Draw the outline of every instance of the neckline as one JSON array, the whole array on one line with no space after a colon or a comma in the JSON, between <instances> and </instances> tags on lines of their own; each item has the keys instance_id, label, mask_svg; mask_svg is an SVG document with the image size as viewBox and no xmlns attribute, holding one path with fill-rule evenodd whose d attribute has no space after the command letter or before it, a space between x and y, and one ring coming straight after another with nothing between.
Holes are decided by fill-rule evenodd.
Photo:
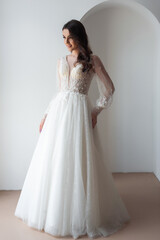
<instances>
[{"instance_id":1,"label":"neckline","mask_svg":"<svg viewBox=\"0 0 160 240\"><path fill-rule=\"evenodd\" d=\"M64 58L67 65L68 71L68 77L70 80L70 77L72 70L78 66L78 65L82 65L82 63L78 63L76 66L72 67L71 71L70 68L67 58L68 55L65 55ZM92 62L92 57L91 60Z\"/></svg>"},{"instance_id":2,"label":"neckline","mask_svg":"<svg viewBox=\"0 0 160 240\"><path fill-rule=\"evenodd\" d=\"M70 68L69 63L67 59L67 56L69 56L69 55L65 55L65 59L70 70ZM76 67L77 65L76 66L72 68L72 69ZM78 64L80 64L79 62Z\"/></svg>"},{"instance_id":3,"label":"neckline","mask_svg":"<svg viewBox=\"0 0 160 240\"><path fill-rule=\"evenodd\" d=\"M67 64L67 65L69 72L69 77L70 79L70 75L73 69L77 67L79 65L83 65L80 63L79 62L76 66L72 67L72 68L71 70L67 59L68 54L67 56L66 54L64 58Z\"/></svg>"},{"instance_id":4,"label":"neckline","mask_svg":"<svg viewBox=\"0 0 160 240\"><path fill-rule=\"evenodd\" d=\"M64 58L66 62L69 69L70 69L69 62L68 64L67 56L68 56L70 55L65 55ZM82 65L82 63L79 63L71 69L72 72L72 69L77 67L77 65ZM92 58L91 56L91 60L92 62Z\"/></svg>"}]
</instances>

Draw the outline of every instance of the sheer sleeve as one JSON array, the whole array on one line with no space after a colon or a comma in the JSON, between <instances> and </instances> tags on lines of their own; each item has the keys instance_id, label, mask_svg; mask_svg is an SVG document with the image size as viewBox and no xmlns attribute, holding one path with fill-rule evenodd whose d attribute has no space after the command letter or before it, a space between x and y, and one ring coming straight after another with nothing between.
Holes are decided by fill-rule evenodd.
<instances>
[{"instance_id":1,"label":"sheer sleeve","mask_svg":"<svg viewBox=\"0 0 160 240\"><path fill-rule=\"evenodd\" d=\"M113 98L113 94L115 90L114 84L113 83L104 66L101 60L97 55L93 55L93 67L96 74L96 80L99 92L99 97L96 102L95 106L93 107L92 112L96 113L98 115L102 110L107 108L112 104Z\"/></svg>"},{"instance_id":2,"label":"sheer sleeve","mask_svg":"<svg viewBox=\"0 0 160 240\"><path fill-rule=\"evenodd\" d=\"M61 80L59 72L60 66L60 58L58 58L56 66L56 91L60 91L61 87ZM51 99L47 107L44 112L44 117L46 117L49 111L53 100L55 96L55 94Z\"/></svg>"}]
</instances>

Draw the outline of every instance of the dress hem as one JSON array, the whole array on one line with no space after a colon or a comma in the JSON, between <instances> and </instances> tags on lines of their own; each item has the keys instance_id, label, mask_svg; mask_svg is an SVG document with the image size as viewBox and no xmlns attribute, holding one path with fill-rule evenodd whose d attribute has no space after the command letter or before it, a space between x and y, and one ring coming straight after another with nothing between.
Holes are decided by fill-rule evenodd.
<instances>
[{"instance_id":1,"label":"dress hem","mask_svg":"<svg viewBox=\"0 0 160 240\"><path fill-rule=\"evenodd\" d=\"M27 219L21 217L17 214L14 215L17 217L25 223L30 227L42 232L44 232L48 234L53 236L54 237L63 238L67 237L71 237L75 239L77 239L84 236L95 239L99 237L107 237L115 233L124 227L129 223L131 218L129 216L129 219L120 223L113 229L107 230L107 226L106 228L104 227L105 226L96 228L93 232L89 233L87 231L85 227L85 231L77 234L72 233L61 235L55 234L49 230L54 228L52 227L45 227L45 226L42 228L38 227L37 224L33 223L29 223Z\"/></svg>"}]
</instances>

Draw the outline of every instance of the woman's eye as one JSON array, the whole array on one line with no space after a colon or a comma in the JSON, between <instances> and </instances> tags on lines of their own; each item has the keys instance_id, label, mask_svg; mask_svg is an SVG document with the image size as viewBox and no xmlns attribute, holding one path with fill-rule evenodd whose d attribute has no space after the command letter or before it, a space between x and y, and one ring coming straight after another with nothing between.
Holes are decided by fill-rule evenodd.
<instances>
[{"instance_id":1,"label":"woman's eye","mask_svg":"<svg viewBox=\"0 0 160 240\"><path fill-rule=\"evenodd\" d=\"M72 37L68 37L67 40L72 39ZM66 39L65 35L64 37L63 35L63 39Z\"/></svg>"}]
</instances>

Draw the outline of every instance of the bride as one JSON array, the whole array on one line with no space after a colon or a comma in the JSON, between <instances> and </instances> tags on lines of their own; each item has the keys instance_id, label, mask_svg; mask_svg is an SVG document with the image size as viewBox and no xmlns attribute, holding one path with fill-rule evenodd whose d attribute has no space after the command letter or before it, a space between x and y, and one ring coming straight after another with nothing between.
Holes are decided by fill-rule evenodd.
<instances>
[{"instance_id":1,"label":"bride","mask_svg":"<svg viewBox=\"0 0 160 240\"><path fill-rule=\"evenodd\" d=\"M40 135L30 163L15 211L15 216L22 220L29 226L39 230L43 230L48 233L54 236L71 236L75 239L83 235L87 235L93 238L101 236L105 237L111 235L127 223L130 219L129 214L117 190L105 158L101 150L101 145L98 140L97 127L97 120L98 116L102 110L107 108L111 105L115 89L114 85L105 68L99 56L93 54L88 42L88 37L85 29L82 23L78 20L72 19L63 26L62 31L64 42L71 55L62 56L57 59L56 72L57 70L58 93L52 98L45 111L39 127ZM95 75L99 92L99 97L93 107L88 96L90 85Z\"/></svg>"}]
</instances>

